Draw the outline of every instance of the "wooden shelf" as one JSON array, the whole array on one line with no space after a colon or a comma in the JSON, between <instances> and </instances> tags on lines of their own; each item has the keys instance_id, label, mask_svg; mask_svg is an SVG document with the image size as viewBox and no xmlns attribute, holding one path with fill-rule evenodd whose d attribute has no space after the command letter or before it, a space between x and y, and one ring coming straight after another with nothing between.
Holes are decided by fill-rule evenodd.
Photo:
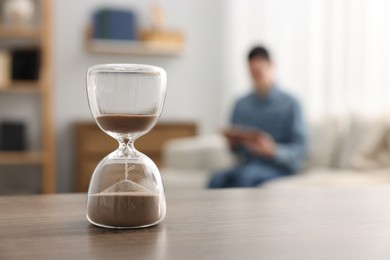
<instances>
[{"instance_id":1,"label":"wooden shelf","mask_svg":"<svg viewBox=\"0 0 390 260\"><path fill-rule=\"evenodd\" d=\"M53 0L37 0L33 2L39 9L36 16L39 25L23 26L8 26L0 23L0 39L7 47L16 48L31 48L31 45L40 49L39 74L40 80L30 81L12 81L1 89L0 87L0 95L8 93L24 94L25 93L37 93L39 96L40 110L38 115L41 119L41 151L34 151L12 152L0 151L0 165L10 165L14 166L23 165L37 165L41 166L41 177L42 193L53 193L56 189L56 184L55 179L56 175L55 168L55 139L53 119L53 103L52 98L53 76L53 40L52 30ZM27 97L31 99L36 97Z\"/></svg>"},{"instance_id":2,"label":"wooden shelf","mask_svg":"<svg viewBox=\"0 0 390 260\"><path fill-rule=\"evenodd\" d=\"M168 43L150 42L134 41L116 40L94 39L87 39L86 44L87 49L92 53L111 54L123 54L146 55L176 56L182 54L182 44L176 43Z\"/></svg>"},{"instance_id":3,"label":"wooden shelf","mask_svg":"<svg viewBox=\"0 0 390 260\"><path fill-rule=\"evenodd\" d=\"M8 86L0 88L0 93L37 93L41 92L41 90L40 85L38 81L14 81Z\"/></svg>"},{"instance_id":4,"label":"wooden shelf","mask_svg":"<svg viewBox=\"0 0 390 260\"><path fill-rule=\"evenodd\" d=\"M39 38L40 34L40 28L38 27L25 27L7 26L1 25L0 28L0 38Z\"/></svg>"},{"instance_id":5,"label":"wooden shelf","mask_svg":"<svg viewBox=\"0 0 390 260\"><path fill-rule=\"evenodd\" d=\"M12 152L4 151L0 151L0 165L39 165L43 163L43 156L41 152L37 151L23 151L19 152L19 151Z\"/></svg>"}]
</instances>

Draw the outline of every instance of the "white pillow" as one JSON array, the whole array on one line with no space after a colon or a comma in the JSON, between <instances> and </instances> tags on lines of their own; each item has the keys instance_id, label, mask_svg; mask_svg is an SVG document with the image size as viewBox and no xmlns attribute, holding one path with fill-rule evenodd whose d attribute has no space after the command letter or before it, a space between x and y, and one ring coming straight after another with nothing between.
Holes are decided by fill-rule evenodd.
<instances>
[{"instance_id":1,"label":"white pillow","mask_svg":"<svg viewBox=\"0 0 390 260\"><path fill-rule=\"evenodd\" d=\"M352 120L350 131L346 136L342 151L339 155L339 161L338 166L341 168L351 168L361 170L368 170L387 166L389 163L388 151L386 141L388 130L387 122L382 118L372 118L354 117Z\"/></svg>"}]
</instances>

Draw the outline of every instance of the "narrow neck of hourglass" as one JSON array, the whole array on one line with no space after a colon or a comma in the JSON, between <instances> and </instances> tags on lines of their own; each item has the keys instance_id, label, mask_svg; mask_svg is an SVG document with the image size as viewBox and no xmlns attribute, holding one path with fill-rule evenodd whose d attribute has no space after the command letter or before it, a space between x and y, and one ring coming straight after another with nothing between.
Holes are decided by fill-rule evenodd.
<instances>
[{"instance_id":1,"label":"narrow neck of hourglass","mask_svg":"<svg viewBox=\"0 0 390 260\"><path fill-rule=\"evenodd\" d=\"M122 157L128 157L126 158L132 157L136 157L137 153L135 148L134 145L134 140L130 140L126 139L128 140L118 140L119 146L117 150L117 155L121 156Z\"/></svg>"}]
</instances>

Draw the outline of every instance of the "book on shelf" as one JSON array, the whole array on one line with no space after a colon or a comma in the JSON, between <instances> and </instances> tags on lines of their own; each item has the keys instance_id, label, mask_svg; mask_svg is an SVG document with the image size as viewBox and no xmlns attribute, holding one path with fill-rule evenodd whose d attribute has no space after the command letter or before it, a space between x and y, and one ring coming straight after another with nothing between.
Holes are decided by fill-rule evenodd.
<instances>
[{"instance_id":1,"label":"book on shelf","mask_svg":"<svg viewBox=\"0 0 390 260\"><path fill-rule=\"evenodd\" d=\"M94 14L92 19L93 31L93 38L100 39L130 40L137 40L137 31L136 20L134 12L130 10L104 9L98 9Z\"/></svg>"}]
</instances>

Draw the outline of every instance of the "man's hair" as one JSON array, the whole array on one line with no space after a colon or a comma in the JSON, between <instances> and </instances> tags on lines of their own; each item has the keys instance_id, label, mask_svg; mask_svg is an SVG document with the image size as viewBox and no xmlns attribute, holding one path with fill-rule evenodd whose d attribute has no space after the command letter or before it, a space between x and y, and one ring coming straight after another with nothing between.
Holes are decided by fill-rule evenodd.
<instances>
[{"instance_id":1,"label":"man's hair","mask_svg":"<svg viewBox=\"0 0 390 260\"><path fill-rule=\"evenodd\" d=\"M252 59L259 58L264 59L267 61L271 61L271 57L270 54L266 48L262 46L256 46L252 48L248 55L248 61L251 61Z\"/></svg>"}]
</instances>

